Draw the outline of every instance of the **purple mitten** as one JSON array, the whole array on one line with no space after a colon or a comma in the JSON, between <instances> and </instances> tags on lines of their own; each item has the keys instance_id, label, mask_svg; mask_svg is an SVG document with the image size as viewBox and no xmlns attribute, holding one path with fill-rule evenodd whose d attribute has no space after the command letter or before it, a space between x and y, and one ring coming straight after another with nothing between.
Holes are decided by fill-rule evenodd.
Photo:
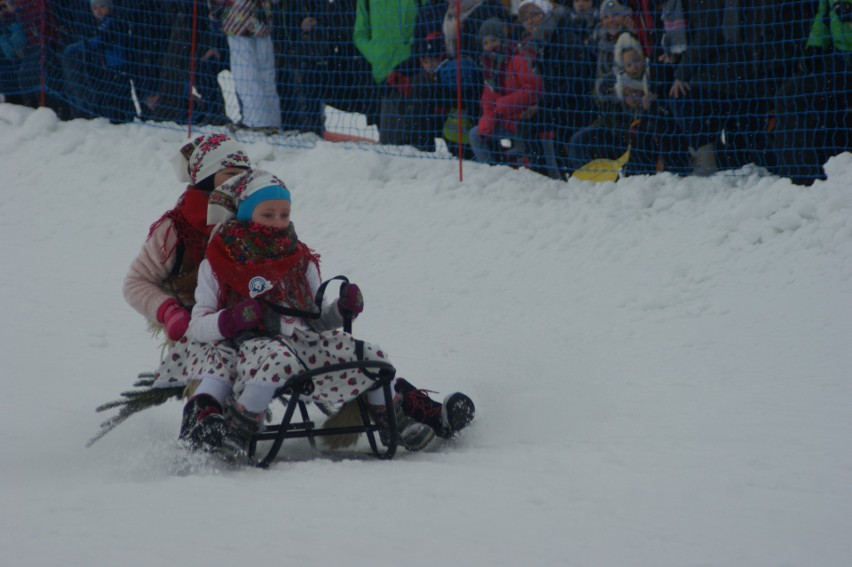
<instances>
[{"instance_id":1,"label":"purple mitten","mask_svg":"<svg viewBox=\"0 0 852 567\"><path fill-rule=\"evenodd\" d=\"M157 320L164 325L167 335L170 340L177 341L186 333L190 320L191 316L188 310L181 305L176 299L172 298L162 303L157 312Z\"/></svg>"},{"instance_id":2,"label":"purple mitten","mask_svg":"<svg viewBox=\"0 0 852 567\"><path fill-rule=\"evenodd\" d=\"M348 283L341 286L339 299L337 305L340 312L344 317L348 316L354 319L363 311L364 301L359 287L355 284Z\"/></svg>"},{"instance_id":3,"label":"purple mitten","mask_svg":"<svg viewBox=\"0 0 852 567\"><path fill-rule=\"evenodd\" d=\"M263 308L257 300L249 299L239 303L233 307L224 310L219 314L218 325L220 333L226 338L234 337L243 331L255 328L261 325L263 318Z\"/></svg>"}]
</instances>

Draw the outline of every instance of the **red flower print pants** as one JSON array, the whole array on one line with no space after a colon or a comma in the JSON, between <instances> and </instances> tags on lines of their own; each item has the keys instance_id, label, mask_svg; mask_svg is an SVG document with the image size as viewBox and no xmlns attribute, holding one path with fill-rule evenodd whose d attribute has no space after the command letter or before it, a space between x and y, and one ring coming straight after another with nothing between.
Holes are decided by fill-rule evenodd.
<instances>
[{"instance_id":1,"label":"red flower print pants","mask_svg":"<svg viewBox=\"0 0 852 567\"><path fill-rule=\"evenodd\" d=\"M284 384L287 379L303 370L356 360L356 341L351 335L339 330L318 332L295 330L291 336L263 337L251 339L241 343L237 353L234 395L238 402L252 412L262 411L272 400L275 390ZM319 375L314 378L315 390L311 397L315 401L338 404L355 398L373 386L374 382L359 369ZM386 354L375 345L364 343L363 360L386 360Z\"/></svg>"}]
</instances>

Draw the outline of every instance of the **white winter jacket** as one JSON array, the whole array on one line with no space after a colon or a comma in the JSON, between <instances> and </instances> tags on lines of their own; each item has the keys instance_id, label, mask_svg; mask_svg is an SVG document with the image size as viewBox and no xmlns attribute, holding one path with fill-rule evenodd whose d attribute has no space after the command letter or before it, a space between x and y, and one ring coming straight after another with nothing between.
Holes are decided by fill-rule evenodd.
<instances>
[{"instance_id":1,"label":"white winter jacket","mask_svg":"<svg viewBox=\"0 0 852 567\"><path fill-rule=\"evenodd\" d=\"M199 342L213 342L225 339L219 331L218 320L220 314L223 310L219 304L220 286L208 261L204 259L199 268L197 286L195 292L195 305L192 311L192 317L189 328L189 334L192 339ZM322 314L319 319L310 321L298 318L292 321L282 317L280 334L284 336L290 336L295 329L319 331L334 329L342 326L343 318L338 309L334 299L330 299L326 296L323 301ZM306 274L308 282L315 297L322 282L317 267L313 262L309 262ZM293 306L281 304L285 307L293 308Z\"/></svg>"}]
</instances>

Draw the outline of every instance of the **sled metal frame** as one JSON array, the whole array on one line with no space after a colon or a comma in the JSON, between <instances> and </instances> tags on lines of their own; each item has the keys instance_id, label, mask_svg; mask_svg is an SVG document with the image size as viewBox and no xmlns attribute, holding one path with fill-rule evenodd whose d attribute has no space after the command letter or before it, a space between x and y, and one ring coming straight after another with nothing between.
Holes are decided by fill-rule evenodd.
<instances>
[{"instance_id":1,"label":"sled metal frame","mask_svg":"<svg viewBox=\"0 0 852 567\"><path fill-rule=\"evenodd\" d=\"M255 465L260 468L267 468L276 457L284 441L293 438L307 438L312 448L316 451L316 437L346 434L366 434L373 455L380 459L387 460L394 458L398 444L398 428L394 411L388 411L388 441L385 450L380 450L375 437L375 432L382 430L383 426L371 422L367 409L367 403L362 395L357 398L362 424L348 427L317 428L308 415L307 403L302 397L309 396L314 390L314 377L339 371L359 369L376 383L372 389L379 388L383 390L385 406L389 408L393 407L393 394L391 390L391 383L395 375L395 369L390 363L370 360L360 360L334 364L305 371L287 380L285 384L276 390L275 397L282 401L286 407L284 415L279 424L267 426L264 431L255 434L249 448L249 458L254 457L257 442L272 440L273 444L263 459ZM301 421L293 421L297 406L300 413Z\"/></svg>"}]
</instances>

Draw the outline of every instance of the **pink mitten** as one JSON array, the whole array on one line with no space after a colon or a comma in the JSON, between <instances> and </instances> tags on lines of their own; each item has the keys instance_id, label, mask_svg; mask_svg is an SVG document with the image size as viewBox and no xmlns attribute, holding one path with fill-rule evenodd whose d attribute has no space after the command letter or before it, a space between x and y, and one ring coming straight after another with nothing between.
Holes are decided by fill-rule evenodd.
<instances>
[{"instance_id":1,"label":"pink mitten","mask_svg":"<svg viewBox=\"0 0 852 567\"><path fill-rule=\"evenodd\" d=\"M191 316L190 312L185 308L175 299L171 298L162 303L157 312L157 320L165 326L167 336L171 340L176 341L183 337L187 330Z\"/></svg>"},{"instance_id":2,"label":"pink mitten","mask_svg":"<svg viewBox=\"0 0 852 567\"><path fill-rule=\"evenodd\" d=\"M363 297L358 285L349 283L343 285L340 290L340 297L337 304L339 310L342 315L351 317L353 319L357 317L363 310L364 304Z\"/></svg>"},{"instance_id":3,"label":"pink mitten","mask_svg":"<svg viewBox=\"0 0 852 567\"><path fill-rule=\"evenodd\" d=\"M218 323L219 330L222 335L227 338L233 337L244 331L259 327L263 321L263 308L259 301L253 299L249 299L239 303L233 307L223 310L219 316Z\"/></svg>"}]
</instances>

